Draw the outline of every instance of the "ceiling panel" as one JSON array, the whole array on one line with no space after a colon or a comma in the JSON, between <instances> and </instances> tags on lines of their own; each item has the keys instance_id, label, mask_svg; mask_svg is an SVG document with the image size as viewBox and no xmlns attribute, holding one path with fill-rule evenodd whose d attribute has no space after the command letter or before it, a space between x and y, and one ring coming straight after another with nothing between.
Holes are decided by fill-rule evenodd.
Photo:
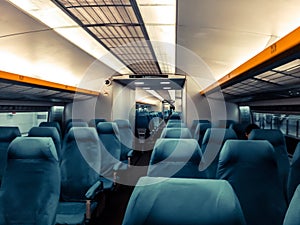
<instances>
[{"instance_id":1,"label":"ceiling panel","mask_svg":"<svg viewBox=\"0 0 300 225\"><path fill-rule=\"evenodd\" d=\"M280 64L283 64L274 68L270 66L270 69L264 72L257 74L253 73L253 75L248 78L242 79L241 77L238 81L238 83L233 81L231 85L222 88L225 99L235 102L256 101L254 100L288 98L299 97L300 93L300 61L299 59L300 55L300 51L297 51L294 56L288 56L292 58L289 62L286 55L283 59L277 61L276 64L283 60L287 62ZM295 59L295 57L299 57Z\"/></svg>"},{"instance_id":2,"label":"ceiling panel","mask_svg":"<svg viewBox=\"0 0 300 225\"><path fill-rule=\"evenodd\" d=\"M61 7L68 12L75 21L78 21L80 26L81 26L94 36L97 40L107 48L131 70L136 74L161 74L161 71L152 47L151 43L146 41L149 39L147 32L135 1L94 1L74 0L70 1L66 0L55 0ZM122 52L117 51L118 48L122 48ZM130 49L125 47L130 46ZM126 56L130 54L130 57Z\"/></svg>"}]
</instances>

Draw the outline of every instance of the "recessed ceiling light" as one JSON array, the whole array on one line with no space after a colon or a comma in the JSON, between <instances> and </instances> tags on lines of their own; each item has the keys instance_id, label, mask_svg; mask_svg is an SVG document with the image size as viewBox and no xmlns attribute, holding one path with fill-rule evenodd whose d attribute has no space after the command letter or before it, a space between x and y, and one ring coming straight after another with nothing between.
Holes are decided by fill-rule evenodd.
<instances>
[{"instance_id":1,"label":"recessed ceiling light","mask_svg":"<svg viewBox=\"0 0 300 225\"><path fill-rule=\"evenodd\" d=\"M143 85L145 83L143 82L134 82L135 85Z\"/></svg>"},{"instance_id":2,"label":"recessed ceiling light","mask_svg":"<svg viewBox=\"0 0 300 225\"><path fill-rule=\"evenodd\" d=\"M146 90L150 90L150 87L143 87L142 89Z\"/></svg>"},{"instance_id":3,"label":"recessed ceiling light","mask_svg":"<svg viewBox=\"0 0 300 225\"><path fill-rule=\"evenodd\" d=\"M160 82L160 84L170 84L170 82L168 81L164 81Z\"/></svg>"},{"instance_id":4,"label":"recessed ceiling light","mask_svg":"<svg viewBox=\"0 0 300 225\"><path fill-rule=\"evenodd\" d=\"M170 87L163 87L164 90L170 90L172 88Z\"/></svg>"}]
</instances>

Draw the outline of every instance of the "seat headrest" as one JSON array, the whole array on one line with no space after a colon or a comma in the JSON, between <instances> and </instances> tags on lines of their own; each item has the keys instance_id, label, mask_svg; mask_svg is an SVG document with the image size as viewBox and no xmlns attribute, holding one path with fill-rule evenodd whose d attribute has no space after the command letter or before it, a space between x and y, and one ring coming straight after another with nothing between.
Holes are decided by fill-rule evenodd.
<instances>
[{"instance_id":1,"label":"seat headrest","mask_svg":"<svg viewBox=\"0 0 300 225\"><path fill-rule=\"evenodd\" d=\"M188 128L164 128L161 134L161 138L192 138L192 136Z\"/></svg>"},{"instance_id":2,"label":"seat headrest","mask_svg":"<svg viewBox=\"0 0 300 225\"><path fill-rule=\"evenodd\" d=\"M8 148L8 159L53 159L58 160L58 158L55 146L51 137L17 137L17 138L13 140L10 144Z\"/></svg>"},{"instance_id":3,"label":"seat headrest","mask_svg":"<svg viewBox=\"0 0 300 225\"><path fill-rule=\"evenodd\" d=\"M237 224L242 225L246 223L238 200L231 186L227 181L223 180L197 179L171 178L141 177L139 180L133 192L129 201L123 222L123 225L163 224L173 225L178 224L191 224L195 225L206 224L214 225L219 224Z\"/></svg>"},{"instance_id":4,"label":"seat headrest","mask_svg":"<svg viewBox=\"0 0 300 225\"><path fill-rule=\"evenodd\" d=\"M20 131L18 127L7 127L1 126L0 129L0 141L10 142L17 137L21 136L21 135Z\"/></svg>"},{"instance_id":5,"label":"seat headrest","mask_svg":"<svg viewBox=\"0 0 300 225\"><path fill-rule=\"evenodd\" d=\"M206 144L210 141L211 142L221 143L222 142L224 143L226 140L231 139L237 139L237 136L234 130L230 128L208 128L205 133L203 138L202 145L205 144Z\"/></svg>"},{"instance_id":6,"label":"seat headrest","mask_svg":"<svg viewBox=\"0 0 300 225\"><path fill-rule=\"evenodd\" d=\"M28 136L37 137L52 137L56 139L60 139L60 137L58 131L55 127L33 127L29 130L28 135Z\"/></svg>"},{"instance_id":7,"label":"seat headrest","mask_svg":"<svg viewBox=\"0 0 300 225\"><path fill-rule=\"evenodd\" d=\"M118 128L130 128L131 126L129 122L129 120L124 120L118 119L120 120L115 120L113 121L117 124Z\"/></svg>"},{"instance_id":8,"label":"seat headrest","mask_svg":"<svg viewBox=\"0 0 300 225\"><path fill-rule=\"evenodd\" d=\"M199 164L201 160L202 153L197 141L194 139L173 139L171 138L167 139L161 138L156 141L151 158L151 164L155 164L161 161L166 160L172 162L185 162L189 161L194 163Z\"/></svg>"},{"instance_id":9,"label":"seat headrest","mask_svg":"<svg viewBox=\"0 0 300 225\"><path fill-rule=\"evenodd\" d=\"M184 123L182 120L172 120L172 119L168 121L167 124L171 124Z\"/></svg>"},{"instance_id":10,"label":"seat headrest","mask_svg":"<svg viewBox=\"0 0 300 225\"><path fill-rule=\"evenodd\" d=\"M60 130L60 124L58 122L54 121L50 122L41 122L39 125L39 127L55 127Z\"/></svg>"},{"instance_id":11,"label":"seat headrest","mask_svg":"<svg viewBox=\"0 0 300 225\"><path fill-rule=\"evenodd\" d=\"M254 164L258 163L267 162L271 160L272 162L276 163L276 157L274 149L272 145L268 141L264 140L227 140L223 146L222 151L221 149L219 160L219 164L223 164L226 162L230 163L237 162L242 163L240 162L254 163Z\"/></svg>"},{"instance_id":12,"label":"seat headrest","mask_svg":"<svg viewBox=\"0 0 300 225\"><path fill-rule=\"evenodd\" d=\"M181 120L181 118L180 114L176 113L174 113L170 116L170 120Z\"/></svg>"},{"instance_id":13,"label":"seat headrest","mask_svg":"<svg viewBox=\"0 0 300 225\"><path fill-rule=\"evenodd\" d=\"M283 135L281 131L279 130L273 130L257 129L253 129L250 133L248 140L266 140L270 142L273 146L285 145L285 140Z\"/></svg>"},{"instance_id":14,"label":"seat headrest","mask_svg":"<svg viewBox=\"0 0 300 225\"><path fill-rule=\"evenodd\" d=\"M104 122L97 124L97 130L98 134L113 134L117 135L119 134L119 130L116 123L114 122Z\"/></svg>"},{"instance_id":15,"label":"seat headrest","mask_svg":"<svg viewBox=\"0 0 300 225\"><path fill-rule=\"evenodd\" d=\"M82 119L68 119L66 122L66 126L71 122L86 122Z\"/></svg>"},{"instance_id":16,"label":"seat headrest","mask_svg":"<svg viewBox=\"0 0 300 225\"><path fill-rule=\"evenodd\" d=\"M205 132L208 128L211 128L211 124L209 123L198 123L196 129L195 133L196 132L200 132L201 133Z\"/></svg>"},{"instance_id":17,"label":"seat headrest","mask_svg":"<svg viewBox=\"0 0 300 225\"><path fill-rule=\"evenodd\" d=\"M67 134L65 138L68 141L78 140L81 141L91 141L98 140L98 138L97 133L95 128L91 127L72 127Z\"/></svg>"},{"instance_id":18,"label":"seat headrest","mask_svg":"<svg viewBox=\"0 0 300 225\"><path fill-rule=\"evenodd\" d=\"M181 128L186 128L186 127L185 123L181 122L183 123L169 123L165 126L168 128L178 128L183 127Z\"/></svg>"},{"instance_id":19,"label":"seat headrest","mask_svg":"<svg viewBox=\"0 0 300 225\"><path fill-rule=\"evenodd\" d=\"M300 143L299 141L295 149L292 160L291 165L292 167L296 167L300 168Z\"/></svg>"},{"instance_id":20,"label":"seat headrest","mask_svg":"<svg viewBox=\"0 0 300 225\"><path fill-rule=\"evenodd\" d=\"M106 119L102 119L98 118L100 119L91 119L88 124L90 126L96 127L97 124L101 122L107 122L107 120Z\"/></svg>"}]
</instances>

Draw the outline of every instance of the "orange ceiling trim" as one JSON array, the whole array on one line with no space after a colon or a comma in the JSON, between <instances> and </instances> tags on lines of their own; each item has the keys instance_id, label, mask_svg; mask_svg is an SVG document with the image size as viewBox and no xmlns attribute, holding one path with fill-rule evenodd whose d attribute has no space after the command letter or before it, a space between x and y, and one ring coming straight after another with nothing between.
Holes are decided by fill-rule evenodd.
<instances>
[{"instance_id":1,"label":"orange ceiling trim","mask_svg":"<svg viewBox=\"0 0 300 225\"><path fill-rule=\"evenodd\" d=\"M211 91L217 87L229 81L230 80L239 76L253 68L265 62L294 47L300 44L300 27L299 27L293 31L282 38L255 56L238 67L228 74L223 77L200 92L203 95Z\"/></svg>"},{"instance_id":2,"label":"orange ceiling trim","mask_svg":"<svg viewBox=\"0 0 300 225\"><path fill-rule=\"evenodd\" d=\"M21 83L25 83L31 85L37 85L48 88L52 88L66 91L77 92L81 94L84 94L97 96L101 93L99 92L89 90L61 84L44 80L30 77L16 74L8 72L2 71L0 71L0 79L15 81Z\"/></svg>"}]
</instances>

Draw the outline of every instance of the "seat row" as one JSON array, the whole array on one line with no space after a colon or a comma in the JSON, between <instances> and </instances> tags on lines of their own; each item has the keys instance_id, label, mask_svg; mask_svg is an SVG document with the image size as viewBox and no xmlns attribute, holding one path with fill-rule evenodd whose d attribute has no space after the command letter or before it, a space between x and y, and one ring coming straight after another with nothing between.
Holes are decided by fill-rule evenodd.
<instances>
[{"instance_id":1,"label":"seat row","mask_svg":"<svg viewBox=\"0 0 300 225\"><path fill-rule=\"evenodd\" d=\"M58 135L57 129L51 127L35 127L30 130L28 137L19 137L14 139L9 145L8 150L8 154L5 160L10 166L5 166L3 176L3 185L1 185L1 199L0 207L2 204L2 222L9 224L16 220L26 222L31 220L36 221L37 218L32 218L33 208L28 207L28 210L24 210L24 214L17 216L9 211L7 211L13 208L24 207L29 203L28 199L34 196L39 200L33 204L36 208L42 201L48 189L46 187L44 192L40 191L36 192L33 186L37 185L40 188L48 185L50 189L59 187L59 197L60 201L57 208L53 202L40 207L46 208L45 212L41 212L41 216L48 214L48 216L54 214L46 211L55 209L55 224L80 224L91 216L89 212L93 210L96 205L92 200L95 194L103 190L108 191L114 187L113 181L115 168L127 167L127 162L120 163L121 155L121 144L118 137L119 133L118 126L112 122L105 122L97 124L97 129L89 127L71 127L68 132L64 137L62 146L53 142ZM59 168L59 175L50 175L45 174L49 179L48 183L38 177L34 176L37 171L43 171L43 167L35 166L34 161L40 161L38 157L42 157L44 160L57 161ZM20 198L18 202L8 201L22 188L30 190L24 198ZM34 162L28 167L28 171L22 171L26 166L22 166L14 167L15 163L11 163L19 157L23 158L17 162L23 163ZM42 221L35 224L53 224L52 221L47 221L41 220ZM19 156L15 156L11 159L11 151L17 151ZM49 196L49 202L54 201L59 198ZM36 181L35 183L30 179L25 178L31 175ZM20 174L17 176L12 176L11 170ZM56 196L57 191L50 190L50 193ZM129 150L129 146L125 143L122 144ZM127 153L124 160L127 161ZM23 160L25 154L27 158ZM124 126L128 123L124 122ZM47 184L51 181L51 185Z\"/></svg>"},{"instance_id":2,"label":"seat row","mask_svg":"<svg viewBox=\"0 0 300 225\"><path fill-rule=\"evenodd\" d=\"M192 139L190 135L184 135L188 133L188 128L166 128L162 133L161 139L157 140L151 156L150 163L147 174L150 177L197 178L210 178L230 180L234 188L238 193L242 208L245 213L247 224L257 224L256 218L264 215L265 220L260 224L282 224L283 218L289 201L294 189L300 184L300 179L292 181L292 177L299 173L300 170L292 172L297 167L292 163L290 172L289 160L286 149L285 140L282 133L278 130L253 130L250 135L249 140L238 140L235 133L232 129L209 128L205 135L204 142L201 149L196 140ZM300 151L300 143L295 152L293 161L300 162L297 152ZM269 206L273 204L277 206L276 210ZM289 176L289 188L287 188L288 178ZM292 193L288 194L287 189Z\"/></svg>"},{"instance_id":3,"label":"seat row","mask_svg":"<svg viewBox=\"0 0 300 225\"><path fill-rule=\"evenodd\" d=\"M282 224L287 209L288 203L279 173L279 166L277 156L273 146L267 140L227 140L220 152L215 180L227 180L233 189L239 202L246 224ZM211 183L210 179L200 179L207 178L204 164L201 150L196 140L192 139L159 139L156 144L152 154L147 174L148 177L168 177L176 178L185 179L178 181L181 185L178 184L174 187L162 187L160 183L150 189L157 191L151 194L159 202L169 198L168 205L164 207L158 203L156 206L150 204L157 204L156 200L145 203L140 207L138 205L133 208L129 202L124 224L135 224L131 221L144 221L139 217L147 216L147 218L163 218L170 222L158 223L159 224L177 224L169 221L176 221L177 216L182 216L181 212L186 212L186 206L191 211L193 206L199 210L195 205L190 205L202 192L192 195L189 191L190 182L193 183ZM144 187L137 187L137 194L133 194L132 197L134 204L140 201L141 196L140 189L147 189ZM200 204L207 205L213 205L212 203L208 203L203 199ZM210 222L204 224L228 224L220 221L218 223ZM203 210L208 214L218 209ZM170 204L171 199L176 199L177 203ZM160 182L155 180L145 182L155 183ZM202 224L200 219L199 223L195 222L187 224ZM157 224L144 222L136 224ZM174 208L177 204L178 211L174 212ZM167 216L161 215L160 211L165 212ZM136 218L132 219L132 213L134 216L137 210ZM166 196L160 196L161 192L164 192ZM235 224L244 224L241 220ZM170 193L177 195L171 198ZM193 181L196 178L202 181ZM147 190L146 196L150 196ZM162 183L168 182L163 179ZM180 195L185 196L183 200ZM189 177L192 181L188 181ZM154 215L151 213L159 213ZM195 218L199 219L195 214Z\"/></svg>"}]
</instances>

